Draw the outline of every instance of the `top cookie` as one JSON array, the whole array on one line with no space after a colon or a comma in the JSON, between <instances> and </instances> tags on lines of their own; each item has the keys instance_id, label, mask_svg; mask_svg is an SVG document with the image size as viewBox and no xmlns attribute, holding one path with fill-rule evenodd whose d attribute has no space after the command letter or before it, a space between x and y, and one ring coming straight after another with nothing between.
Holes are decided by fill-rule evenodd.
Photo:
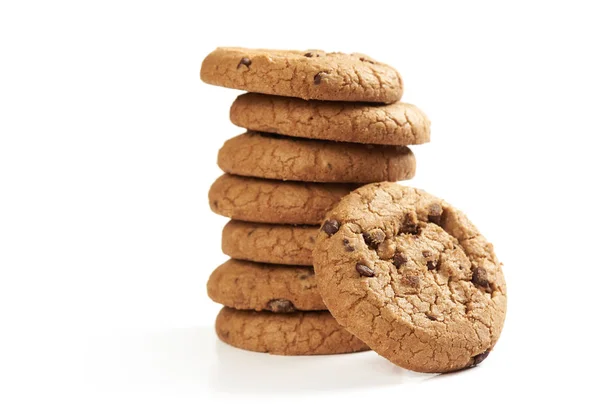
<instances>
[{"instance_id":1,"label":"top cookie","mask_svg":"<svg viewBox=\"0 0 600 418\"><path fill-rule=\"evenodd\" d=\"M356 103L321 101L310 101L293 98L250 93L239 96L232 105L230 111L230 119L235 124L250 130L273 133L298 137L367 144L396 145L414 145L430 142L430 120L417 106L402 102L385 105L376 105L365 103Z\"/></svg>"},{"instance_id":2,"label":"top cookie","mask_svg":"<svg viewBox=\"0 0 600 418\"><path fill-rule=\"evenodd\" d=\"M392 183L376 183L359 188L343 198L327 217L318 236L313 255L318 287L325 303L338 322L380 354L402 367L421 372L447 372L475 365L483 361L498 340L506 314L506 286L500 264L494 253L493 248L463 214L443 201L422 191Z\"/></svg>"},{"instance_id":3,"label":"top cookie","mask_svg":"<svg viewBox=\"0 0 600 418\"><path fill-rule=\"evenodd\" d=\"M354 101L390 103L400 100L403 92L402 80L396 69L360 54L328 53L319 50L293 51L227 47L218 48L207 56L202 63L200 76L203 81L210 84L253 92L307 99L341 101Z\"/></svg>"}]
</instances>

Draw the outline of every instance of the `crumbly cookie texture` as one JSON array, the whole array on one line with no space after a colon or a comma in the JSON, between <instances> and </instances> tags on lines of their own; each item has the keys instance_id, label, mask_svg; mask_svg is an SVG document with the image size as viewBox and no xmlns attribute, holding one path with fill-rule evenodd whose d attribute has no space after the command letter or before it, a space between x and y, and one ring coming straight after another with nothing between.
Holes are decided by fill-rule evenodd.
<instances>
[{"instance_id":1,"label":"crumbly cookie texture","mask_svg":"<svg viewBox=\"0 0 600 418\"><path fill-rule=\"evenodd\" d=\"M265 264L232 259L219 266L211 275L207 284L208 295L213 301L235 309L252 310L260 311L265 310L281 313L289 313L297 310L304 311L325 310L326 308L317 289L315 276L312 267Z\"/></svg>"},{"instance_id":2,"label":"crumbly cookie texture","mask_svg":"<svg viewBox=\"0 0 600 418\"><path fill-rule=\"evenodd\" d=\"M331 184L288 182L237 176L225 174L214 182L209 191L209 201L211 209L216 213L233 219L252 222L268 223L317 225L323 220L326 213L342 197L358 186L354 184Z\"/></svg>"},{"instance_id":3,"label":"crumbly cookie texture","mask_svg":"<svg viewBox=\"0 0 600 418\"><path fill-rule=\"evenodd\" d=\"M312 182L363 183L405 180L413 177L416 169L416 160L410 149L404 146L367 145L294 138L258 132L247 132L225 142L218 155L218 165L224 171L231 174L263 178Z\"/></svg>"},{"instance_id":4,"label":"crumbly cookie texture","mask_svg":"<svg viewBox=\"0 0 600 418\"><path fill-rule=\"evenodd\" d=\"M506 287L501 267L491 245L462 213L441 200L420 190L391 183L379 183L361 187L347 196L328 214L318 235L313 256L318 286L327 307L342 325L380 354L400 366L420 372L448 372L475 365L484 360L500 336L506 312Z\"/></svg>"},{"instance_id":5,"label":"crumbly cookie texture","mask_svg":"<svg viewBox=\"0 0 600 418\"><path fill-rule=\"evenodd\" d=\"M312 266L312 253L319 226L271 224L257 223L231 220L224 228L222 235L222 251L231 258L267 263L294 265Z\"/></svg>"},{"instance_id":6,"label":"crumbly cookie texture","mask_svg":"<svg viewBox=\"0 0 600 418\"><path fill-rule=\"evenodd\" d=\"M236 310L225 307L219 313L216 320L216 329L218 337L224 342L235 347L247 350L282 355L319 355L349 353L370 350L366 345L341 327L327 311L286 313L282 314L262 311L263 312Z\"/></svg>"},{"instance_id":7,"label":"crumbly cookie texture","mask_svg":"<svg viewBox=\"0 0 600 418\"><path fill-rule=\"evenodd\" d=\"M229 47L218 48L206 57L201 66L200 77L205 83L253 92L274 95L296 97L305 99L391 103L400 100L403 92L402 79L395 69L361 54L328 53L319 50L293 51Z\"/></svg>"},{"instance_id":8,"label":"crumbly cookie texture","mask_svg":"<svg viewBox=\"0 0 600 418\"><path fill-rule=\"evenodd\" d=\"M232 105L230 111L230 119L236 125L251 130L300 137L337 141L370 144L397 145L414 145L430 142L430 121L420 109L411 104L400 102L387 105L377 105L361 103L318 101L310 101L294 98L248 93L239 96Z\"/></svg>"}]
</instances>

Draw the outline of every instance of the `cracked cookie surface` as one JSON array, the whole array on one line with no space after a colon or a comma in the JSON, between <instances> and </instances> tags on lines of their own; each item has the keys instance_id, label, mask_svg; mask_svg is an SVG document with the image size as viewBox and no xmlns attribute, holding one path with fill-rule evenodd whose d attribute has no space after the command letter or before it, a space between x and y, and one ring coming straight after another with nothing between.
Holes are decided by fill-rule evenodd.
<instances>
[{"instance_id":1,"label":"cracked cookie surface","mask_svg":"<svg viewBox=\"0 0 600 418\"><path fill-rule=\"evenodd\" d=\"M295 51L239 48L235 47L216 48L205 58L201 66L200 77L204 82L220 86L264 94L295 97L305 99L391 103L400 100L403 92L402 80L398 72L390 66L376 61L362 54L327 53L319 50Z\"/></svg>"},{"instance_id":2,"label":"cracked cookie surface","mask_svg":"<svg viewBox=\"0 0 600 418\"><path fill-rule=\"evenodd\" d=\"M231 174L273 179L313 182L368 183L382 181L394 181L410 179L414 176L416 168L416 160L410 149L404 146L366 145L295 138L255 132L248 132L227 140L219 152L218 165L224 171Z\"/></svg>"},{"instance_id":3,"label":"cracked cookie surface","mask_svg":"<svg viewBox=\"0 0 600 418\"><path fill-rule=\"evenodd\" d=\"M236 125L251 130L300 137L336 141L369 144L396 145L414 145L430 142L430 122L426 115L414 105L401 102L385 105L358 103L318 101L310 101L294 98L248 93L239 96L232 105L230 111L230 119Z\"/></svg>"},{"instance_id":4,"label":"cracked cookie surface","mask_svg":"<svg viewBox=\"0 0 600 418\"><path fill-rule=\"evenodd\" d=\"M208 295L213 301L235 309L278 312L285 313L296 311L306 311L325 310L326 308L317 289L316 281L312 267L265 264L231 259L219 266L211 275L207 284Z\"/></svg>"},{"instance_id":5,"label":"cracked cookie surface","mask_svg":"<svg viewBox=\"0 0 600 418\"><path fill-rule=\"evenodd\" d=\"M312 253L319 226L271 224L238 221L232 220L225 225L222 235L222 249L223 253L235 259L246 260L265 263L293 265L312 266Z\"/></svg>"},{"instance_id":6,"label":"cracked cookie surface","mask_svg":"<svg viewBox=\"0 0 600 418\"><path fill-rule=\"evenodd\" d=\"M317 225L323 220L326 213L342 197L358 186L354 184L331 184L288 182L224 174L214 182L209 191L209 203L213 212L233 219L252 222L284 224L298 224Z\"/></svg>"},{"instance_id":7,"label":"cracked cookie surface","mask_svg":"<svg viewBox=\"0 0 600 418\"><path fill-rule=\"evenodd\" d=\"M284 313L279 313L236 310L225 307L218 314L215 327L218 337L224 342L235 347L247 350L282 355L320 355L349 353L370 350L366 345L339 325L328 311Z\"/></svg>"},{"instance_id":8,"label":"cracked cookie surface","mask_svg":"<svg viewBox=\"0 0 600 418\"><path fill-rule=\"evenodd\" d=\"M448 372L475 365L484 360L499 338L506 312L506 286L500 264L494 253L493 248L464 214L437 198L423 191L391 183L380 183L364 186L349 194L329 213L318 235L313 257L319 290L327 307L341 324L380 354L400 366L420 372Z\"/></svg>"}]
</instances>

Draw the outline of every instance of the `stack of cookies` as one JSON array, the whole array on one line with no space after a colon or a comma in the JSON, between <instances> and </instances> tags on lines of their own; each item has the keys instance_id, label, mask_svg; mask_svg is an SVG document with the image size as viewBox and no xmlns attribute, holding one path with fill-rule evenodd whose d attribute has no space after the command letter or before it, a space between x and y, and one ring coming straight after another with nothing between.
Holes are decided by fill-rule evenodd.
<instances>
[{"instance_id":1,"label":"stack of cookies","mask_svg":"<svg viewBox=\"0 0 600 418\"><path fill-rule=\"evenodd\" d=\"M218 48L205 58L201 70L201 79L206 83L247 91L236 99L230 110L230 121L248 131L225 142L218 155L218 165L226 173L215 181L209 192L211 210L232 220L223 229L222 249L231 259L212 272L207 288L210 298L225 306L218 315L216 327L219 338L228 344L248 350L293 355L346 353L369 349L364 343L340 326L328 311L318 291L314 274L312 253L319 227L329 210L344 196L363 184L387 181L393 182L413 178L416 167L415 157L407 146L429 142L430 124L426 116L415 106L400 101L404 86L397 71L364 55L302 51L253 50L238 48ZM328 234L339 226L329 221L322 226ZM385 237L374 234L364 238L374 244ZM348 241L346 251L355 251Z\"/></svg>"}]
</instances>

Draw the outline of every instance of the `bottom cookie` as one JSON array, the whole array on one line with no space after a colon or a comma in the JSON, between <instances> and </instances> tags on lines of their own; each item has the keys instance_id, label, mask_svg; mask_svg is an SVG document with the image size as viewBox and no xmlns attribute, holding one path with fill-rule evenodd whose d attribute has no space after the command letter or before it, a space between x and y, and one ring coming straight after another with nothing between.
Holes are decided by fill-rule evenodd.
<instances>
[{"instance_id":1,"label":"bottom cookie","mask_svg":"<svg viewBox=\"0 0 600 418\"><path fill-rule=\"evenodd\" d=\"M218 314L215 327L219 339L226 343L235 347L247 350L282 355L320 355L349 353L370 350L365 344L340 326L328 311L286 313L282 314L262 311L261 312L237 310L225 307Z\"/></svg>"}]
</instances>

